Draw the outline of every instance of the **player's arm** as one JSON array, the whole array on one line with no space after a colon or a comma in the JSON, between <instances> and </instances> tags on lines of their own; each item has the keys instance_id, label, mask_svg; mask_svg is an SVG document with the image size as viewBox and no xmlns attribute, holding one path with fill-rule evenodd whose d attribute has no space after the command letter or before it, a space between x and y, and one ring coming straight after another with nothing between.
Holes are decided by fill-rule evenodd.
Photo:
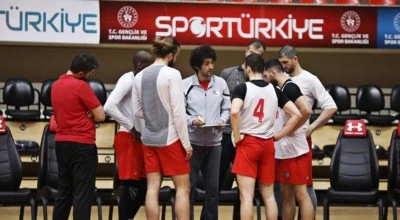
<instances>
[{"instance_id":1,"label":"player's arm","mask_svg":"<svg viewBox=\"0 0 400 220\"><path fill-rule=\"evenodd\" d=\"M187 123L186 116L184 96L183 89L182 80L180 72L176 70L176 72L171 73L170 77L171 83L169 90L170 95L171 93L170 101L172 113L172 119L174 122L175 128L179 138L181 141L184 148L186 152L186 161L191 158L193 149L190 143ZM162 92L164 91L159 91Z\"/></svg>"},{"instance_id":2,"label":"player's arm","mask_svg":"<svg viewBox=\"0 0 400 220\"><path fill-rule=\"evenodd\" d=\"M93 120L97 122L100 122L105 120L105 113L102 106L101 105L95 108L90 110L90 112L91 112L93 116Z\"/></svg>"},{"instance_id":3,"label":"player's arm","mask_svg":"<svg viewBox=\"0 0 400 220\"><path fill-rule=\"evenodd\" d=\"M326 109L322 110L320 114L316 120L309 126L312 131L313 131L318 128L321 127L327 123L332 116L336 113L337 109L337 108L333 109Z\"/></svg>"},{"instance_id":4,"label":"player's arm","mask_svg":"<svg viewBox=\"0 0 400 220\"><path fill-rule=\"evenodd\" d=\"M318 78L314 78L312 84L311 82L312 88L311 90L313 95L317 100L320 105L322 110L320 114L316 120L311 124L309 126L306 130L306 136L309 137L313 132L315 130L320 127L321 127L327 123L332 116L336 113L337 109L337 108L336 104L333 99L319 80Z\"/></svg>"},{"instance_id":5,"label":"player's arm","mask_svg":"<svg viewBox=\"0 0 400 220\"><path fill-rule=\"evenodd\" d=\"M305 96L300 96L294 103L299 110L301 114L301 118L297 124L296 123L295 130L296 130L303 126L309 119L310 115L312 114L312 110L310 105L308 103L304 97Z\"/></svg>"},{"instance_id":6,"label":"player's arm","mask_svg":"<svg viewBox=\"0 0 400 220\"><path fill-rule=\"evenodd\" d=\"M141 83L141 79L139 79L141 73L140 73L135 77L134 84L132 90L132 108L135 114L135 117L138 118L143 119L143 111L140 99Z\"/></svg>"},{"instance_id":7,"label":"player's arm","mask_svg":"<svg viewBox=\"0 0 400 220\"><path fill-rule=\"evenodd\" d=\"M89 85L90 84L84 84L79 88L79 92L78 93L80 96L80 98L83 103L89 111L87 111L87 113L88 117L93 119L93 120L97 122L104 121L105 119L105 113L101 104L96 96L94 92Z\"/></svg>"},{"instance_id":8,"label":"player's arm","mask_svg":"<svg viewBox=\"0 0 400 220\"><path fill-rule=\"evenodd\" d=\"M233 134L234 140L235 143L240 142L242 138L240 132L240 111L243 105L243 100L239 98L234 98L232 101L231 107L230 120Z\"/></svg>"},{"instance_id":9,"label":"player's arm","mask_svg":"<svg viewBox=\"0 0 400 220\"><path fill-rule=\"evenodd\" d=\"M296 126L298 122L299 122L301 118L301 114L299 110L293 102L288 99L286 95L283 94L283 92L276 88L275 89L278 99L278 104L284 111L289 117L288 121L280 131L274 135L274 140L277 141L281 139L283 137L288 135L292 133L296 130Z\"/></svg>"},{"instance_id":10,"label":"player's arm","mask_svg":"<svg viewBox=\"0 0 400 220\"><path fill-rule=\"evenodd\" d=\"M115 87L108 98L104 106L104 111L109 115L117 122L126 128L131 130L133 127L133 121L131 120L123 114L117 106L126 95L131 92L133 84L133 80L129 79L131 78L125 77L128 75L123 75L118 81Z\"/></svg>"},{"instance_id":11,"label":"player's arm","mask_svg":"<svg viewBox=\"0 0 400 220\"><path fill-rule=\"evenodd\" d=\"M301 114L301 118L297 124L296 123L295 130L296 130L303 126L309 119L310 115L311 115L312 111L311 107L301 92L300 88L294 83L287 83L287 85L285 86L283 91L286 96L294 103L299 110Z\"/></svg>"},{"instance_id":12,"label":"player's arm","mask_svg":"<svg viewBox=\"0 0 400 220\"><path fill-rule=\"evenodd\" d=\"M247 89L246 84L242 84L235 87L235 88L232 93L231 109L230 116L230 120L235 144L236 143L237 143L243 139L243 137L240 133L240 112L242 108L244 103L243 101L246 95Z\"/></svg>"}]
</instances>

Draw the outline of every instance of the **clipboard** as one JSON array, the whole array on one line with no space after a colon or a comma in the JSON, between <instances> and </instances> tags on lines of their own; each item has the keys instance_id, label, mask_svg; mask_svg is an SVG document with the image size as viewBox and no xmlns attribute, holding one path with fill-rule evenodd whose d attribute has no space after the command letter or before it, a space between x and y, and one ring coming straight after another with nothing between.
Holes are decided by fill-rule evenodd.
<instances>
[{"instance_id":1,"label":"clipboard","mask_svg":"<svg viewBox=\"0 0 400 220\"><path fill-rule=\"evenodd\" d=\"M205 124L199 127L207 128L205 127L221 127L229 125L227 124L220 124L215 123L211 124Z\"/></svg>"}]
</instances>

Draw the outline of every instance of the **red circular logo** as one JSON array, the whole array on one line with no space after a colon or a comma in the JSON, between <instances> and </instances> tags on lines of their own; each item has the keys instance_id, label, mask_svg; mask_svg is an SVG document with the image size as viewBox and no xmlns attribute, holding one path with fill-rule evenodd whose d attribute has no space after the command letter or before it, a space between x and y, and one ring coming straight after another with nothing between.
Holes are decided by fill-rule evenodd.
<instances>
[{"instance_id":1,"label":"red circular logo","mask_svg":"<svg viewBox=\"0 0 400 220\"><path fill-rule=\"evenodd\" d=\"M129 6L123 6L118 12L117 18L120 25L126 28L130 28L134 26L137 23L138 19L138 14L136 10L133 7Z\"/></svg>"},{"instance_id":2,"label":"red circular logo","mask_svg":"<svg viewBox=\"0 0 400 220\"><path fill-rule=\"evenodd\" d=\"M341 25L344 30L348 32L354 32L360 27L361 21L360 17L356 12L352 11L346 11L341 17Z\"/></svg>"}]
</instances>

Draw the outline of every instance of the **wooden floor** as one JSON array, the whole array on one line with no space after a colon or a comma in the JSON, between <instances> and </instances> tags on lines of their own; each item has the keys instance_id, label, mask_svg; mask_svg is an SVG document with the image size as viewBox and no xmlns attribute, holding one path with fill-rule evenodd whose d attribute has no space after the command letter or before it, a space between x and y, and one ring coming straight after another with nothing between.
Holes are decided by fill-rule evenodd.
<instances>
[{"instance_id":1,"label":"wooden floor","mask_svg":"<svg viewBox=\"0 0 400 220\"><path fill-rule=\"evenodd\" d=\"M378 220L378 212L376 207L331 207L330 211L331 211L330 219L333 220ZM19 215L19 207L0 207L0 220L17 220ZM228 206L219 206L219 220L232 220L232 207ZM144 208L142 207L137 215L135 219L141 220L145 218ZM318 207L317 211L317 215L316 220L322 220L323 218L322 213L323 209L322 207ZM92 211L92 220L98 220L97 212L97 208L93 206ZM104 220L108 219L108 207L103 207L102 210ZM199 214L201 210L201 206L195 206L195 219L199 219ZM24 219L29 220L30 218L30 209L26 208L25 212ZM43 219L41 207L39 207L38 212L38 219ZM114 208L114 212L113 219L118 220L117 208ZM392 214L392 209L389 208L388 220L393 219ZM170 208L167 208L167 215L166 219L171 219ZM52 212L52 207L48 208L50 217ZM262 219L266 219L264 213L262 215ZM72 210L71 212L70 219L72 219ZM398 210L398 215L400 214Z\"/></svg>"}]
</instances>

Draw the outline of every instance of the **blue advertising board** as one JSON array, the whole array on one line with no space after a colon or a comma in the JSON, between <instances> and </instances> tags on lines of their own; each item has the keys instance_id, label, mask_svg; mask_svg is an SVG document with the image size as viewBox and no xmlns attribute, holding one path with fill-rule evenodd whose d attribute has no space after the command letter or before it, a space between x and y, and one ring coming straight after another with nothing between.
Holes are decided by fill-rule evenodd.
<instances>
[{"instance_id":1,"label":"blue advertising board","mask_svg":"<svg viewBox=\"0 0 400 220\"><path fill-rule=\"evenodd\" d=\"M399 6L394 8L378 8L378 12L377 33L377 48L400 48L400 10Z\"/></svg>"}]
</instances>

